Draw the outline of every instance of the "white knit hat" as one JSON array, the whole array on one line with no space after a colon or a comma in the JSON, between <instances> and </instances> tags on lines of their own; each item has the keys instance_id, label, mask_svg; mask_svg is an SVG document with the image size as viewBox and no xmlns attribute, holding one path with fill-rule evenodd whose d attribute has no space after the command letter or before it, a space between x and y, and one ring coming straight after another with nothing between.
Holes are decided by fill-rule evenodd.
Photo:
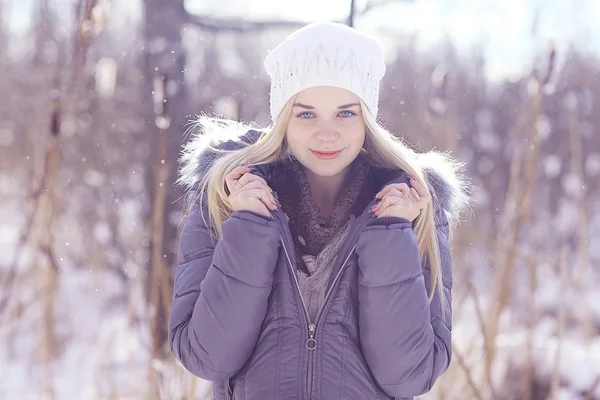
<instances>
[{"instance_id":1,"label":"white knit hat","mask_svg":"<svg viewBox=\"0 0 600 400\"><path fill-rule=\"evenodd\" d=\"M382 47L376 40L355 29L342 24L327 22L318 22L307 25L291 34L268 54L265 60L265 67L271 78L270 105L271 117L275 121L285 105L294 95L307 88L318 86L332 86L342 88L354 93L365 103L369 111L376 117L378 110L380 80L385 75L385 66Z\"/></svg>"}]
</instances>

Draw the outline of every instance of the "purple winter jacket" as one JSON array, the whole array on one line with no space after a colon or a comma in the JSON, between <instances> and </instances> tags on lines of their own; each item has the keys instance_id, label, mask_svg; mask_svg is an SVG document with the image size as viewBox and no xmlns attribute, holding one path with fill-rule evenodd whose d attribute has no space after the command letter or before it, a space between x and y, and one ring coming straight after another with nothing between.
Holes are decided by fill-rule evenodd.
<instances>
[{"instance_id":1,"label":"purple winter jacket","mask_svg":"<svg viewBox=\"0 0 600 400\"><path fill-rule=\"evenodd\" d=\"M271 219L249 212L236 212L223 223L221 236L215 240L202 220L199 202L194 203L181 233L169 328L169 343L176 358L193 374L214 383L214 399L258 400L275 399L405 399L428 392L450 363L452 316L451 307L452 269L449 235L465 198L456 175L442 178L453 167L442 165L447 171L435 171L435 162L428 168L427 179L435 205L438 240L442 262L445 302L441 304L437 293L430 304L428 297L431 281L427 263L422 266L415 234L409 221L399 218L374 218L367 210L356 218L329 280L325 302L314 321L309 321L308 313L300 294L295 265L295 250L286 217L281 209L271 212ZM200 177L218 156L197 141L188 143L181 180L194 190ZM254 173L269 181L270 173L276 164L258 166ZM381 187L394 182L408 182L405 172L397 171L393 180L381 182ZM221 148L236 149L248 143L241 140L231 140L221 144ZM251 130L246 137L247 142L256 141L258 133Z\"/></svg>"}]
</instances>

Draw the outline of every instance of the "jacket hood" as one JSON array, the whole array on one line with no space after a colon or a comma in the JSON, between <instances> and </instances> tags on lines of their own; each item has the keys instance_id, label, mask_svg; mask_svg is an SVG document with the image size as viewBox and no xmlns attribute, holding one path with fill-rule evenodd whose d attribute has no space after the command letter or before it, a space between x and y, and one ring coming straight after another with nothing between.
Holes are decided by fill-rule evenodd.
<instances>
[{"instance_id":1,"label":"jacket hood","mask_svg":"<svg viewBox=\"0 0 600 400\"><path fill-rule=\"evenodd\" d=\"M225 152L237 150L255 143L262 136L262 131L235 121L202 116L195 125L199 128L184 146L181 154L179 174L177 184L182 186L187 193L193 196L197 193L200 181L217 159ZM464 175L464 166L448 154L436 151L431 151L424 153L419 153L417 159L422 168L436 207L441 207L447 218L452 232L470 206L469 185Z\"/></svg>"}]
</instances>

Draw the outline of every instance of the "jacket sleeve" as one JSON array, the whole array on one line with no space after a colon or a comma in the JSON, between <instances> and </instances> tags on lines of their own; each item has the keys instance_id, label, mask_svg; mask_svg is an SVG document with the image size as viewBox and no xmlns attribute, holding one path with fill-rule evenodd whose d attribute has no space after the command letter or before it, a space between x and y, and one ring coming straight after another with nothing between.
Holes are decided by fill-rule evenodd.
<instances>
[{"instance_id":1,"label":"jacket sleeve","mask_svg":"<svg viewBox=\"0 0 600 400\"><path fill-rule=\"evenodd\" d=\"M173 294L173 304L169 322L169 341L171 350L184 367L198 377L213 381L222 381L234 375L245 363L255 347L266 311L279 249L279 231L274 221L250 212L236 212L222 224L222 233L218 240L214 239L203 221L200 210L197 205L186 221L181 234Z\"/></svg>"},{"instance_id":2,"label":"jacket sleeve","mask_svg":"<svg viewBox=\"0 0 600 400\"><path fill-rule=\"evenodd\" d=\"M451 343L452 313L451 306L452 264L449 240L448 220L441 209L436 211L436 228L441 261L445 299L442 304L437 290L430 304L428 296L432 283L429 265L422 266L416 236L410 221L400 218L377 218L362 232L356 247L359 263L359 321L360 339L365 358L377 382L388 395L395 397L417 396L428 392L433 386L437 379L450 365L452 353Z\"/></svg>"}]
</instances>

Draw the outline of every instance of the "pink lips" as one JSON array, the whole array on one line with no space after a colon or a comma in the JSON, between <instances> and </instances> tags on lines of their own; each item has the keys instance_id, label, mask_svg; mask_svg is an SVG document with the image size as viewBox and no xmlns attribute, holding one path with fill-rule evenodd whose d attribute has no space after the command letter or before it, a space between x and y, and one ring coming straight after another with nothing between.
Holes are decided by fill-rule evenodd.
<instances>
[{"instance_id":1,"label":"pink lips","mask_svg":"<svg viewBox=\"0 0 600 400\"><path fill-rule=\"evenodd\" d=\"M321 151L311 150L311 151L316 157L320 159L327 160L335 159L342 151L343 150L331 151Z\"/></svg>"}]
</instances>

